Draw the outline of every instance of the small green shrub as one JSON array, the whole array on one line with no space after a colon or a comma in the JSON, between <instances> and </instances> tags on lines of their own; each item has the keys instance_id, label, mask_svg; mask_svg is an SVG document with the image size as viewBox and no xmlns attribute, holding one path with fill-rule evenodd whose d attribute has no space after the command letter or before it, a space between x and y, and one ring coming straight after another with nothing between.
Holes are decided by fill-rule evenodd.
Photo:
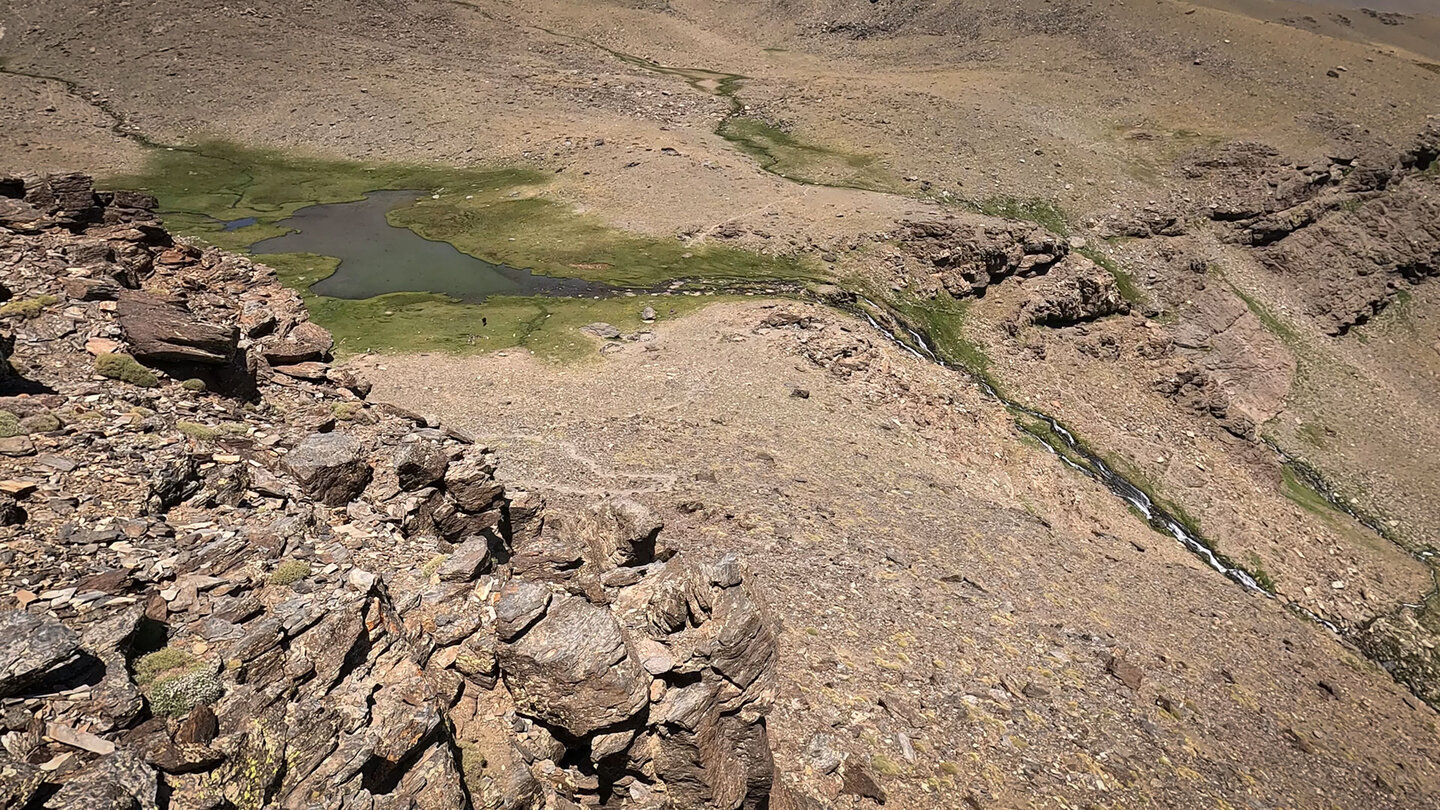
<instances>
[{"instance_id":1,"label":"small green shrub","mask_svg":"<svg viewBox=\"0 0 1440 810\"><path fill-rule=\"evenodd\" d=\"M129 383L141 387L156 387L160 384L159 379L153 372L143 366L130 355L108 353L97 356L95 366L96 372L105 377Z\"/></svg>"},{"instance_id":2,"label":"small green shrub","mask_svg":"<svg viewBox=\"0 0 1440 810\"><path fill-rule=\"evenodd\" d=\"M223 687L219 679L213 672L202 669L189 671L169 677L155 683L148 692L152 713L159 715L176 716L187 714L197 706L212 704L223 695Z\"/></svg>"},{"instance_id":3,"label":"small green shrub","mask_svg":"<svg viewBox=\"0 0 1440 810\"><path fill-rule=\"evenodd\" d=\"M193 392L203 392L207 390L207 386L203 379L195 378L191 378L183 381L182 386L185 390Z\"/></svg>"},{"instance_id":4,"label":"small green shrub","mask_svg":"<svg viewBox=\"0 0 1440 810\"><path fill-rule=\"evenodd\" d=\"M37 317L45 307L58 303L59 298L49 295L42 295L34 298L20 299L0 305L0 318L18 317L27 319Z\"/></svg>"},{"instance_id":5,"label":"small green shrub","mask_svg":"<svg viewBox=\"0 0 1440 810\"><path fill-rule=\"evenodd\" d=\"M21 434L20 419L13 413L6 410L0 410L0 438L8 438Z\"/></svg>"},{"instance_id":6,"label":"small green shrub","mask_svg":"<svg viewBox=\"0 0 1440 810\"><path fill-rule=\"evenodd\" d=\"M309 576L311 572L311 565L304 560L284 560L274 569L269 578L270 585L290 586Z\"/></svg>"}]
</instances>

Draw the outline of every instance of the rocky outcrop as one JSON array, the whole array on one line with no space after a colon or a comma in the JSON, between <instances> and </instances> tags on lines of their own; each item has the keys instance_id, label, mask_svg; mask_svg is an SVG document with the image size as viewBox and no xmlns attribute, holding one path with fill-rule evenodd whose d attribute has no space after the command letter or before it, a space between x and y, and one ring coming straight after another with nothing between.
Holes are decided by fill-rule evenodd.
<instances>
[{"instance_id":1,"label":"rocky outcrop","mask_svg":"<svg viewBox=\"0 0 1440 810\"><path fill-rule=\"evenodd\" d=\"M916 279L935 279L941 289L958 298L983 296L989 286L1011 276L1027 277L1044 274L1068 254L1071 247L1066 239L1042 227L1026 222L979 217L973 218L904 222L888 237L898 243L907 256L907 270Z\"/></svg>"},{"instance_id":2,"label":"rocky outcrop","mask_svg":"<svg viewBox=\"0 0 1440 810\"><path fill-rule=\"evenodd\" d=\"M1214 191L1203 213L1225 225L1230 240L1252 247L1259 261L1299 285L1307 305L1307 313L1329 334L1338 335L1374 316L1408 286L1440 274L1440 176L1435 170L1440 156L1440 122L1431 122L1409 147L1397 151L1372 144L1353 149L1342 147L1324 160L1309 162L1285 162L1274 149L1239 143L1190 161L1182 168L1192 180L1207 181Z\"/></svg>"},{"instance_id":3,"label":"rocky outcrop","mask_svg":"<svg viewBox=\"0 0 1440 810\"><path fill-rule=\"evenodd\" d=\"M737 558L710 559L667 543L660 517L639 502L612 499L560 506L495 480L495 457L462 433L363 399L364 382L326 367L315 379L265 373L272 361L330 357L330 341L266 269L234 256L115 236L106 199L92 192L85 210L78 180L51 181L23 230L0 227L7 286L36 305L34 315L14 322L17 361L48 394L0 397L0 410L31 445L33 456L0 456L0 600L20 608L0 614L0 804L54 808L537 808L548 807L750 808L798 806L778 780L764 720L775 698L776 628ZM138 309L66 285L71 247L103 266L119 241L146 251L143 299L104 271ZM171 375L175 350L189 369L232 351L228 363L256 370L255 387L241 398ZM95 349L156 364L152 378L95 375ZM153 305L157 323L128 322Z\"/></svg>"},{"instance_id":4,"label":"rocky outcrop","mask_svg":"<svg viewBox=\"0 0 1440 810\"><path fill-rule=\"evenodd\" d=\"M1071 325L1111 315L1129 313L1130 306L1121 293L1115 278L1102 268L1083 257L1072 255L1063 260L1044 277L1026 285L1027 296L1015 318L1017 322L1054 327Z\"/></svg>"}]
</instances>

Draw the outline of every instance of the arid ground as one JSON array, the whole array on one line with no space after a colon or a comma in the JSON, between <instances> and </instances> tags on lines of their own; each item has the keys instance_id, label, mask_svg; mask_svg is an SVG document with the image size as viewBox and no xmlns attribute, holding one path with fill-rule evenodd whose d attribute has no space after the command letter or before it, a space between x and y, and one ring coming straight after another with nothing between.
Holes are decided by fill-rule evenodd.
<instances>
[{"instance_id":1,"label":"arid ground","mask_svg":"<svg viewBox=\"0 0 1440 810\"><path fill-rule=\"evenodd\" d=\"M1424 807L1440 803L1440 616L1434 607L1440 502L1440 16L1429 2L962 0L612 0L325 0L218 5L169 0L91 5L0 1L0 175L79 171L155 192L171 229L235 251L280 232L294 209L385 188L434 192L389 220L489 261L643 290L637 297L452 301L427 290L355 302L307 291L335 262L296 254L273 261L380 399L465 429L501 453L500 479L576 500L625 493L657 509L682 547L741 552L780 623L780 698L768 724L780 768L827 806L864 806L827 752L865 763L893 807ZM984 389L1051 418L1259 588L1243 588L1054 452L1056 433Z\"/></svg>"}]
</instances>

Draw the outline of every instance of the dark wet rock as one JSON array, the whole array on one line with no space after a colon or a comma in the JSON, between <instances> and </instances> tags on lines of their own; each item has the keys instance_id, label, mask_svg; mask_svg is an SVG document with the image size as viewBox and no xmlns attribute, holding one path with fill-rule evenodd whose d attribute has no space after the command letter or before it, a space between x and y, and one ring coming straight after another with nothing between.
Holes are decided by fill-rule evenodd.
<instances>
[{"instance_id":1,"label":"dark wet rock","mask_svg":"<svg viewBox=\"0 0 1440 810\"><path fill-rule=\"evenodd\" d=\"M0 612L0 697L19 693L39 682L48 671L72 658L79 649L79 640L74 632L55 619L33 614L12 610Z\"/></svg>"},{"instance_id":2,"label":"dark wet rock","mask_svg":"<svg viewBox=\"0 0 1440 810\"><path fill-rule=\"evenodd\" d=\"M284 457L284 467L300 484L306 493L326 506L342 506L359 496L371 480L372 470L364 455L364 448L358 439L343 433L317 433L307 437Z\"/></svg>"}]
</instances>

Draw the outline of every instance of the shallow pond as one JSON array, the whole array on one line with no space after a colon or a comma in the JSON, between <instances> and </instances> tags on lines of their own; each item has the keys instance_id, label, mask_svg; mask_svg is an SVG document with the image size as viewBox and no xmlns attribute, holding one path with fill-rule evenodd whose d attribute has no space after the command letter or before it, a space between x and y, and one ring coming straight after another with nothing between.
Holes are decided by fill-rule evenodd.
<instances>
[{"instance_id":1,"label":"shallow pond","mask_svg":"<svg viewBox=\"0 0 1440 810\"><path fill-rule=\"evenodd\" d=\"M483 261L460 251L448 243L427 240L409 229L393 226L386 219L387 212L415 201L422 195L419 191L374 191L360 201L314 205L299 210L278 224L292 232L255 243L250 249L253 254L311 253L341 260L335 273L311 286L315 293L336 298L363 299L394 292L428 292L442 294L467 302L478 302L492 295L547 295L572 297L602 295L614 292L612 287L584 280L537 275L528 271Z\"/></svg>"}]
</instances>

